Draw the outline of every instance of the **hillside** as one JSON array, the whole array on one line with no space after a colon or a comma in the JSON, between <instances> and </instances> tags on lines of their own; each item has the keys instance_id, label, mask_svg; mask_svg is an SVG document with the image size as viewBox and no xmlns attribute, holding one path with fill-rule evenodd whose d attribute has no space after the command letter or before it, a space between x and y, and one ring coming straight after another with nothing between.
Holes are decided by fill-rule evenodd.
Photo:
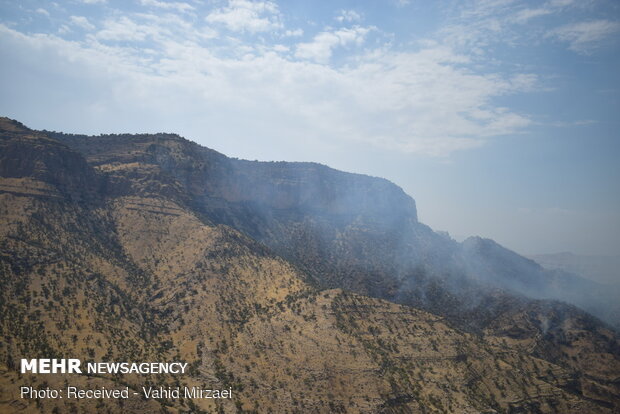
<instances>
[{"instance_id":1,"label":"hillside","mask_svg":"<svg viewBox=\"0 0 620 414\"><path fill-rule=\"evenodd\" d=\"M190 208L214 223L230 226L271 248L278 255L292 262L323 287L340 288L441 313L443 309L455 309L454 302L459 302L455 314L459 319L482 292L486 300L492 300L496 288L538 299L555 299L573 303L618 328L620 324L620 304L616 294L594 282L558 271L548 270L490 240L471 238L460 244L434 231L418 221L414 200L393 183L383 179L338 171L322 165L309 163L261 162L232 159L172 134L142 135L121 135L89 137L56 133L47 133L83 154L91 165L128 186L126 166L147 165L160 176L150 184L154 193L165 191L168 196L183 197ZM470 321L457 321L479 331L479 318L474 316ZM430 288L436 293L431 296L425 294ZM421 283L434 285L419 289ZM416 289L409 287L414 281Z\"/></svg>"},{"instance_id":2,"label":"hillside","mask_svg":"<svg viewBox=\"0 0 620 414\"><path fill-rule=\"evenodd\" d=\"M481 271L466 266L463 247L418 222L414 200L387 180L336 171L318 164L264 163L235 160L171 134L84 137L32 130L5 118L0 120L0 273L1 287L0 412L157 412L358 412L362 413L457 412L613 412L620 408L620 353L617 333L574 305L526 297L517 289L479 276ZM66 381L138 388L147 383L169 385L177 383L234 389L233 400L99 400L75 402L64 400L20 400L18 384L61 384ZM15 369L20 358L52 355L104 361L187 361L192 368L188 376L21 376ZM510 265L501 276L515 281Z\"/></svg>"}]
</instances>

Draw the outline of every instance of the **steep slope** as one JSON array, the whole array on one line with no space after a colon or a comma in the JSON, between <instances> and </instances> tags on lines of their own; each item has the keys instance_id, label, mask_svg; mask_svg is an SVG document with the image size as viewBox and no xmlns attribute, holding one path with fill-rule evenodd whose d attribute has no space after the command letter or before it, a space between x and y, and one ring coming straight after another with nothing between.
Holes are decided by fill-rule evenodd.
<instances>
[{"instance_id":1,"label":"steep slope","mask_svg":"<svg viewBox=\"0 0 620 414\"><path fill-rule=\"evenodd\" d=\"M620 325L620 306L615 292L608 292L599 285L577 277L547 270L491 241L473 237L461 245L418 222L415 202L398 187L383 179L340 172L318 164L277 162L265 163L231 159L174 135L167 134L130 136L126 135L91 137L51 134L84 154L95 168L112 170L118 166L140 162L156 167L162 181L171 178L186 191L189 205L213 222L228 225L267 245L281 256L293 262L322 286L345 288L363 294L414 305L436 312L441 309L469 307L473 301L491 301L497 288L529 297L556 299L570 302L582 307L615 326ZM482 329L476 316L466 323L473 329ZM173 184L153 191L175 191ZM461 319L467 309L460 309L454 313Z\"/></svg>"},{"instance_id":2,"label":"steep slope","mask_svg":"<svg viewBox=\"0 0 620 414\"><path fill-rule=\"evenodd\" d=\"M618 407L618 344L615 334L581 311L546 302L533 302L499 292L479 296L497 305L484 322L485 331L472 334L455 327L458 317L447 319L420 310L335 289L320 291L313 283L342 283L375 294L385 292L384 281L401 282L401 272L387 267L392 259L363 261L373 251L370 244L393 232L404 222L381 217L393 203L405 202L400 219L416 224L413 201L394 186L382 180L343 176L314 191L300 188L320 170L329 181L332 169L304 163L299 180L281 178L267 186L278 191L260 202L252 199L251 188L233 184L244 175L222 176L227 158L170 135L98 137L87 138L61 136L71 148L56 140L59 134L34 132L6 119L0 121L2 148L20 148L24 150L0 151L0 222L1 284L0 411L17 412L105 412L185 412L402 412L611 412ZM113 400L82 402L20 399L16 392L19 384L57 385L65 383L139 387L147 383L169 386L180 384L234 388L233 400ZM52 355L99 360L188 361L191 374L179 376L19 376L15 371L19 358ZM308 223L319 223L342 239L342 271L350 264L352 273L335 273L332 252L317 250L311 261L293 260L283 247L276 251L278 236L282 247ZM444 295L442 301L450 299L441 277L420 268L418 280L423 295ZM377 189L387 193L384 204L372 205ZM339 185L351 185L352 196L339 197ZM270 164L255 185L273 175ZM463 286L475 292L479 286L463 278ZM350 199L359 205L352 212L344 208ZM307 257L300 244L290 251ZM389 246L399 244L388 237L382 240ZM373 278L357 282L355 278L368 274ZM262 234L261 243L247 236ZM274 239L271 249L262 243ZM374 262L369 274L363 267Z\"/></svg>"},{"instance_id":3,"label":"steep slope","mask_svg":"<svg viewBox=\"0 0 620 414\"><path fill-rule=\"evenodd\" d=\"M491 240L478 237L471 237L463 242L462 254L464 258L464 264L475 277L486 282L496 282L500 279L499 283L504 286L533 298L549 298L561 300L574 304L612 324L617 330L620 326L620 289L600 284L561 270L547 270L534 261L519 255L503 247Z\"/></svg>"},{"instance_id":4,"label":"steep slope","mask_svg":"<svg viewBox=\"0 0 620 414\"><path fill-rule=\"evenodd\" d=\"M0 142L0 212L1 223L0 252L0 305L2 341L0 349L2 365L2 411L7 412L36 412L43 402L38 401L36 406L16 397L18 386L25 380L15 372L20 358L28 358L78 355L85 360L96 357L148 359L157 355L157 341L144 340L155 337L157 326L143 318L144 308L136 304L135 288L144 285L144 276L126 261L121 247L115 240L113 222L107 213L101 194L96 191L101 178L79 155L65 146L40 134L34 133L15 123L2 120L2 136ZM26 379L31 385L60 384L66 379L56 375L52 378L32 377ZM142 402L135 406L147 412L160 404ZM68 378L77 386L86 384L89 380L81 378ZM110 380L100 379L93 382L108 385L115 385ZM94 411L94 402L83 404L84 409ZM44 411L51 411L53 407L46 402Z\"/></svg>"}]
</instances>

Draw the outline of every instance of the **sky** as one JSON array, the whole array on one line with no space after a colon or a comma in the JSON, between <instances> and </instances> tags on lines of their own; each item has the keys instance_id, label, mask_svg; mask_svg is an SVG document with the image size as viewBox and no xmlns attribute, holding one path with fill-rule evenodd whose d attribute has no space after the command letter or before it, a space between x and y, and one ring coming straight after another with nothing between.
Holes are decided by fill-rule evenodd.
<instances>
[{"instance_id":1,"label":"sky","mask_svg":"<svg viewBox=\"0 0 620 414\"><path fill-rule=\"evenodd\" d=\"M76 133L173 132L232 157L262 160L314 161L347 171L388 178L416 199L419 220L459 240L474 235L490 238L524 255L570 251L579 254L620 255L620 5L617 0L553 0L543 1L479 0L254 1L246 0L130 0L0 1L0 114L20 121L32 128Z\"/></svg>"}]
</instances>

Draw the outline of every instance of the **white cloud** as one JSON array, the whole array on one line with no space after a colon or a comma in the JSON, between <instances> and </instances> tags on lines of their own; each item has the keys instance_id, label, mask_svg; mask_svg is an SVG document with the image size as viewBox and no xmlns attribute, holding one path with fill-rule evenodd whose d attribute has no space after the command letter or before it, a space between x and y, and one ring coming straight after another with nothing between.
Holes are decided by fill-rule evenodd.
<instances>
[{"instance_id":1,"label":"white cloud","mask_svg":"<svg viewBox=\"0 0 620 414\"><path fill-rule=\"evenodd\" d=\"M284 45L278 44L277 44L273 46L273 50L277 51L278 52L287 52L291 49L289 47Z\"/></svg>"},{"instance_id":2,"label":"white cloud","mask_svg":"<svg viewBox=\"0 0 620 414\"><path fill-rule=\"evenodd\" d=\"M362 17L361 15L354 10L341 10L335 19L340 22L357 22L361 21Z\"/></svg>"},{"instance_id":3,"label":"white cloud","mask_svg":"<svg viewBox=\"0 0 620 414\"><path fill-rule=\"evenodd\" d=\"M180 12L186 12L193 11L194 7L188 3L180 2L163 1L153 0L140 0L141 4L145 6L148 6L163 9L171 9L176 10Z\"/></svg>"},{"instance_id":4,"label":"white cloud","mask_svg":"<svg viewBox=\"0 0 620 414\"><path fill-rule=\"evenodd\" d=\"M70 23L81 28L85 30L92 30L96 27L92 24L91 24L87 18L83 16L70 16Z\"/></svg>"},{"instance_id":5,"label":"white cloud","mask_svg":"<svg viewBox=\"0 0 620 414\"><path fill-rule=\"evenodd\" d=\"M141 14L135 14L130 17L126 16L115 16L104 20L101 24L101 29L93 35L97 42L141 42L152 40L162 48L179 42L190 41L194 42L217 38L217 32L205 25L197 26L177 14ZM134 53L139 54L139 49L145 47L141 45Z\"/></svg>"},{"instance_id":6,"label":"white cloud","mask_svg":"<svg viewBox=\"0 0 620 414\"><path fill-rule=\"evenodd\" d=\"M42 8L38 8L37 10L36 8L36 13L38 13L47 17L51 16L50 15L50 13L46 10Z\"/></svg>"},{"instance_id":7,"label":"white cloud","mask_svg":"<svg viewBox=\"0 0 620 414\"><path fill-rule=\"evenodd\" d=\"M536 89L534 88L539 88L538 81L538 76L534 74L528 73L530 74L521 73L516 75L510 79L511 88L515 91L530 91Z\"/></svg>"},{"instance_id":8,"label":"white cloud","mask_svg":"<svg viewBox=\"0 0 620 414\"><path fill-rule=\"evenodd\" d=\"M298 44L295 56L299 58L313 60L325 63L331 58L333 49L339 46L346 46L351 44L355 44L359 45L363 43L365 37L372 28L359 27L358 26L351 28L345 28L335 31L325 31L317 34L311 42Z\"/></svg>"},{"instance_id":9,"label":"white cloud","mask_svg":"<svg viewBox=\"0 0 620 414\"><path fill-rule=\"evenodd\" d=\"M580 7L587 7L590 2L588 1L566 0L552 0L540 3L539 7L533 8L525 8L515 11L512 19L507 19L510 21L521 24L526 23L535 18L553 14L558 15L572 9Z\"/></svg>"},{"instance_id":10,"label":"white cloud","mask_svg":"<svg viewBox=\"0 0 620 414\"><path fill-rule=\"evenodd\" d=\"M40 102L52 101L72 90L71 111L95 132L105 131L109 124L104 120L125 120L125 129L140 131L145 124L155 129L183 133L195 139L201 136L199 131L208 130L241 142L249 136L272 141L301 140L309 145L360 144L396 151L444 156L453 152L482 145L492 137L521 131L531 123L527 116L494 104L496 97L529 91L538 85L537 77L527 72L508 76L475 69L476 61L440 36L421 44L419 50L392 50L387 42L371 45L366 40L373 27L359 27L324 30L314 35L311 41L290 45L219 36L203 22L187 14L113 14L96 24L100 30L77 41L68 41L52 35L27 35L0 25L0 48L14 51L19 56L31 56L33 62L48 61L48 77L62 79L37 89L49 95ZM230 30L256 33L278 29L281 37L303 35L302 29L291 31L282 27L280 13L275 3L234 0L207 16L207 22L224 24ZM335 66L329 65L332 55L340 47L346 64ZM78 88L68 88L74 76L91 86L87 93ZM11 73L27 73L31 60L14 64L23 68ZM92 23L74 16L72 22L83 27ZM20 85L19 81L6 78L0 82Z\"/></svg>"},{"instance_id":11,"label":"white cloud","mask_svg":"<svg viewBox=\"0 0 620 414\"><path fill-rule=\"evenodd\" d=\"M461 13L461 18L486 18L503 14L510 10L514 4L515 0L476 0L474 1L465 1L460 3L462 8Z\"/></svg>"},{"instance_id":12,"label":"white cloud","mask_svg":"<svg viewBox=\"0 0 620 414\"><path fill-rule=\"evenodd\" d=\"M222 24L230 30L238 32L242 32L246 31L252 33L269 31L281 29L283 26L280 20L280 14L276 3L269 1L229 0L228 6L215 10L206 17L206 21L210 23L217 23Z\"/></svg>"},{"instance_id":13,"label":"white cloud","mask_svg":"<svg viewBox=\"0 0 620 414\"><path fill-rule=\"evenodd\" d=\"M569 43L569 49L579 53L588 54L598 47L601 41L620 31L620 22L605 20L594 20L565 25L548 32L546 36L555 38L561 41Z\"/></svg>"},{"instance_id":14,"label":"white cloud","mask_svg":"<svg viewBox=\"0 0 620 414\"><path fill-rule=\"evenodd\" d=\"M302 36L304 32L303 29L297 28L299 29L291 30L287 30L284 32L284 36L287 37L298 37Z\"/></svg>"},{"instance_id":15,"label":"white cloud","mask_svg":"<svg viewBox=\"0 0 620 414\"><path fill-rule=\"evenodd\" d=\"M537 8L533 9L528 8L518 11L514 17L514 21L518 23L525 23L534 18L546 15L553 13L553 11L547 8Z\"/></svg>"},{"instance_id":16,"label":"white cloud","mask_svg":"<svg viewBox=\"0 0 620 414\"><path fill-rule=\"evenodd\" d=\"M90 4L103 4L107 3L107 0L80 0L83 2L81 3Z\"/></svg>"},{"instance_id":17,"label":"white cloud","mask_svg":"<svg viewBox=\"0 0 620 414\"><path fill-rule=\"evenodd\" d=\"M123 16L118 19L109 19L104 21L102 30L96 33L96 37L101 40L110 41L144 41L147 37L151 36L157 32L157 27L142 25L137 23L128 17Z\"/></svg>"},{"instance_id":18,"label":"white cloud","mask_svg":"<svg viewBox=\"0 0 620 414\"><path fill-rule=\"evenodd\" d=\"M114 22L107 22L97 38L132 40L139 41L148 36L160 43L151 60L131 47L105 46L96 42L70 42L53 36L25 35L2 26L2 46L47 62L51 75L62 78L87 77L95 89L82 98L76 90L72 110L92 128L96 119L129 118L134 131L144 127L137 123L142 122L158 130L172 130L183 133L182 125L194 125L196 129L207 128L235 137L252 136L286 140L293 136L306 142L329 142L360 143L398 151L443 156L452 152L481 145L490 137L519 131L530 123L527 117L493 105L493 98L531 88L536 79L528 74L506 79L494 74L480 75L459 66L468 60L445 47L435 46L413 53L378 50L360 55L349 64L339 69L323 64L294 60L277 52L286 52L285 47L277 46L261 52L255 48L238 57L222 56L192 41L175 42L154 21L150 27L124 17ZM357 43L365 31L359 28L355 31L324 32L331 36L317 35L317 44L326 43L328 47ZM168 119L176 119L176 128L160 122ZM62 82L56 82L61 93L67 93ZM53 99L54 89L48 87L45 92L52 95L46 101ZM314 57L326 52L312 51ZM108 128L102 120L100 129Z\"/></svg>"},{"instance_id":19,"label":"white cloud","mask_svg":"<svg viewBox=\"0 0 620 414\"><path fill-rule=\"evenodd\" d=\"M488 58L494 51L507 46L513 47L549 46L549 39L555 39L568 43L570 49L585 55L600 45L602 41L618 30L620 23L603 19L586 21L565 25L549 31L549 24L555 24L559 20L579 14L592 13L592 1L562 0L549 0L538 3L536 7L525 7L523 3L515 0L466 0L455 3L453 15L445 25L441 26L434 39L452 46L474 58Z\"/></svg>"},{"instance_id":20,"label":"white cloud","mask_svg":"<svg viewBox=\"0 0 620 414\"><path fill-rule=\"evenodd\" d=\"M551 0L550 2L550 6L555 7L566 7L575 5L578 3L588 3L583 1L575 0Z\"/></svg>"}]
</instances>

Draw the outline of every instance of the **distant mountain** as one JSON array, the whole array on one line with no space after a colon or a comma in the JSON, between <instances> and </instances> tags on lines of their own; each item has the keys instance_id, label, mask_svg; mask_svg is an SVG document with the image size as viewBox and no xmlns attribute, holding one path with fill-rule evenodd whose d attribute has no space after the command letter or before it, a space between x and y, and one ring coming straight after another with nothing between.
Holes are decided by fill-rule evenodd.
<instances>
[{"instance_id":1,"label":"distant mountain","mask_svg":"<svg viewBox=\"0 0 620 414\"><path fill-rule=\"evenodd\" d=\"M553 270L560 270L581 276L598 283L610 286L620 286L620 256L588 255L579 255L568 252L561 253L529 255L528 258L535 261L545 268Z\"/></svg>"},{"instance_id":2,"label":"distant mountain","mask_svg":"<svg viewBox=\"0 0 620 414\"><path fill-rule=\"evenodd\" d=\"M550 272L489 240L474 238L460 244L418 222L414 200L387 180L342 172L314 163L263 163L232 159L172 134L83 136L32 130L15 121L0 117L0 387L0 411L15 412L299 412L421 413L426 412L614 412L620 409L620 347L617 332L580 308L544 297L569 299L576 285L590 290L589 282ZM94 400L77 403L66 400L23 400L15 384L58 385L66 381L79 385L129 386L134 390L147 383L232 387L236 397L231 400ZM186 376L20 376L16 371L19 359L53 355L116 361L187 361L192 368Z\"/></svg>"},{"instance_id":3,"label":"distant mountain","mask_svg":"<svg viewBox=\"0 0 620 414\"><path fill-rule=\"evenodd\" d=\"M620 327L620 288L604 285L559 268L544 268L533 260L519 255L503 247L491 240L473 237L463 241L463 248L464 262L470 273L474 277L525 295L532 298L555 299L572 303L601 318L617 328Z\"/></svg>"}]
</instances>

